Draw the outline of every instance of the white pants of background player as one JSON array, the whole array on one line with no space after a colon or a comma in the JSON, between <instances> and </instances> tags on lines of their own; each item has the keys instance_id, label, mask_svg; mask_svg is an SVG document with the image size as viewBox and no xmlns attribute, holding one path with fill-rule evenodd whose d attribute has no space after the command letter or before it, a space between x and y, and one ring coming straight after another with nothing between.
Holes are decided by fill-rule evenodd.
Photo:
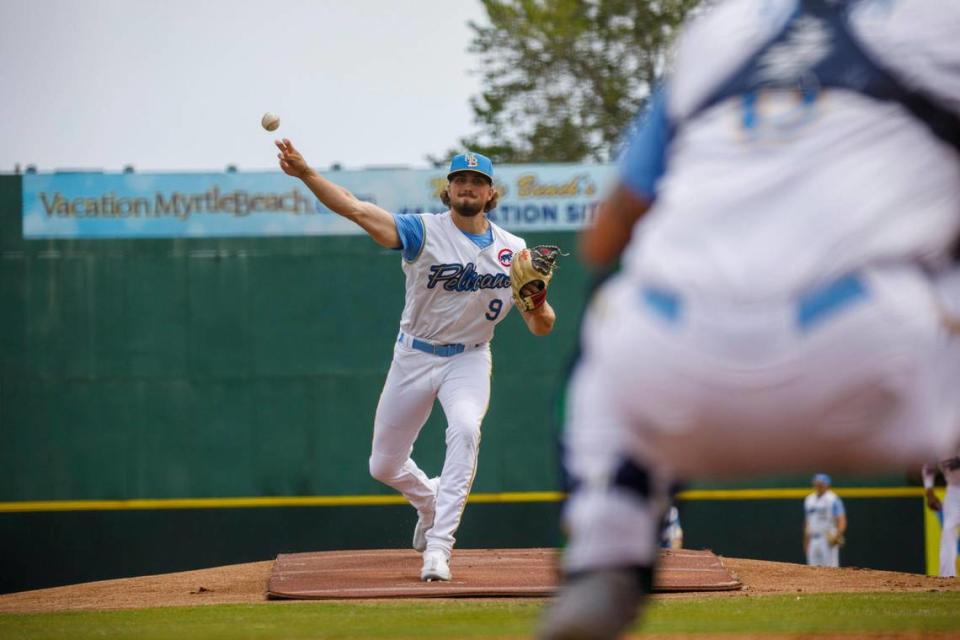
<instances>
[{"instance_id":1,"label":"white pants of background player","mask_svg":"<svg viewBox=\"0 0 960 640\"><path fill-rule=\"evenodd\" d=\"M771 475L825 468L851 471L892 469L947 455L956 440L958 400L957 340L948 336L931 301L931 285L917 269L902 267L860 274L868 295L839 307L805 332L798 329L796 300L743 304L719 294L705 300L682 291L677 321L672 322L644 297L644 286L621 274L605 285L592 303L584 320L583 357L572 375L568 391L565 465L573 490L563 515L571 537L564 563L569 573L624 566L652 566L656 557L657 531L671 480Z\"/></svg>"},{"instance_id":2,"label":"white pants of background player","mask_svg":"<svg viewBox=\"0 0 960 640\"><path fill-rule=\"evenodd\" d=\"M839 567L839 546L830 546L826 534L813 534L809 540L806 554L807 564L811 566Z\"/></svg>"},{"instance_id":3,"label":"white pants of background player","mask_svg":"<svg viewBox=\"0 0 960 640\"><path fill-rule=\"evenodd\" d=\"M398 343L395 347L394 356L376 412L370 467L371 476L402 493L417 511L428 511L433 508L434 494L427 476L411 458L414 443L431 412L435 400L439 399L447 420L446 453L436 500L436 513L433 527L426 534L427 550L441 550L449 557L455 541L455 535L474 478L481 434L481 423L489 404L492 361L489 344L447 358L419 351Z\"/></svg>"},{"instance_id":4,"label":"white pants of background player","mask_svg":"<svg viewBox=\"0 0 960 640\"><path fill-rule=\"evenodd\" d=\"M944 577L956 577L957 548L958 544L958 528L960 528L960 485L951 484L947 486L945 496L942 505L943 524L940 538L939 561L939 576Z\"/></svg>"}]
</instances>

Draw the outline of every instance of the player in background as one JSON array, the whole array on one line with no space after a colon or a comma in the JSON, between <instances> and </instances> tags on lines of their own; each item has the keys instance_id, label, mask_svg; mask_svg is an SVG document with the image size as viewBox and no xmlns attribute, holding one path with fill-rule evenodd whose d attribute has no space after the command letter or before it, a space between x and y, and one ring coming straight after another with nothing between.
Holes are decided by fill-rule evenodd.
<instances>
[{"instance_id":1,"label":"player in background","mask_svg":"<svg viewBox=\"0 0 960 640\"><path fill-rule=\"evenodd\" d=\"M660 537L660 548L669 549L681 549L683 546L683 531L679 516L679 512L676 506L671 506L668 510L661 526Z\"/></svg>"},{"instance_id":2,"label":"player in background","mask_svg":"<svg viewBox=\"0 0 960 640\"><path fill-rule=\"evenodd\" d=\"M831 489L831 479L827 474L819 473L813 477L814 492L805 497L804 503L805 521L803 535L803 544L807 565L814 566L839 567L839 549L843 545L845 532L847 528L847 518L842 500Z\"/></svg>"},{"instance_id":3,"label":"player in background","mask_svg":"<svg viewBox=\"0 0 960 640\"><path fill-rule=\"evenodd\" d=\"M313 170L288 139L276 141L281 170L301 180L327 208L359 225L379 245L400 251L406 279L406 296L392 362L376 411L370 466L371 476L402 493L419 514L412 546L423 553L422 581L451 580L449 562L455 537L476 470L482 421L489 402L492 362L489 344L496 325L507 315L513 303L510 281L510 267L513 255L526 247L525 241L490 222L485 213L496 206L497 192L493 183L493 163L483 155L468 153L453 157L441 201L451 209L443 214L392 214L371 203L362 201ZM445 459L440 476L431 480L411 458L413 445L438 398L447 418ZM551 333L557 316L545 299L539 307L521 314L532 334L542 336Z\"/></svg>"},{"instance_id":4,"label":"player in background","mask_svg":"<svg viewBox=\"0 0 960 640\"><path fill-rule=\"evenodd\" d=\"M563 559L564 584L547 609L538 634L544 639L615 638L629 626L651 588L659 528L673 482L741 478L825 469L872 473L899 470L953 453L960 437L960 379L956 369L958 341L936 305L937 281L957 268L949 258L960 228L960 4L954 0L733 0L711 4L684 27L668 74L627 146L617 182L594 224L581 237L580 258L602 265L622 255L623 269L594 294L583 320L581 357L570 377L565 411L564 462L571 489L562 517L569 536Z\"/></svg>"},{"instance_id":5,"label":"player in background","mask_svg":"<svg viewBox=\"0 0 960 640\"><path fill-rule=\"evenodd\" d=\"M942 460L938 466L944 477L946 484L946 493L942 503L934 492L935 465L923 465L922 473L927 503L932 510L942 512L942 521L939 551L939 577L957 577L956 568L958 552L958 529L960 529L960 449L956 456Z\"/></svg>"}]
</instances>

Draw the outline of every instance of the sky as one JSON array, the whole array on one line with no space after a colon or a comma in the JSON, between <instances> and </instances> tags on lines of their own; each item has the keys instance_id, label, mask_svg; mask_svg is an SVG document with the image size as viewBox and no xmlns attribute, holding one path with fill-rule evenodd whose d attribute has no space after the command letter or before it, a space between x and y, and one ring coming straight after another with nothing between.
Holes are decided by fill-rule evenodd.
<instances>
[{"instance_id":1,"label":"sky","mask_svg":"<svg viewBox=\"0 0 960 640\"><path fill-rule=\"evenodd\" d=\"M98 169L114 173L132 164L136 171L222 171L231 163L241 171L275 169L274 136L289 137L314 167L428 166L427 154L440 155L477 130L468 101L480 91L479 58L467 50L473 35L467 21L486 22L478 0L0 0L0 174L33 164L41 173L58 169ZM280 129L270 134L260 127L261 116L268 110L281 116Z\"/></svg>"}]
</instances>

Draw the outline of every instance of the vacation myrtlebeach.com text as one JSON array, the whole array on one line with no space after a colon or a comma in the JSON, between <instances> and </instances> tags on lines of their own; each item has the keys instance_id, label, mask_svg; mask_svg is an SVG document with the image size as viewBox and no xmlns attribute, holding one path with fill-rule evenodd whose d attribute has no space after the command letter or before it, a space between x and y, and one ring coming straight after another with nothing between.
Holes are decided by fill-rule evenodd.
<instances>
[{"instance_id":1,"label":"vacation myrtlebeach.com text","mask_svg":"<svg viewBox=\"0 0 960 640\"><path fill-rule=\"evenodd\" d=\"M155 218L168 217L187 222L194 215L227 214L237 217L245 217L254 214L285 214L308 215L330 213L327 209L306 194L295 189L285 193L250 193L240 190L225 193L215 187L203 193L157 193L152 197L119 197L114 193L107 193L94 197L66 197L60 193L39 193L38 197L46 218L69 218L76 219ZM563 206L537 203L519 204L503 203L491 214L491 219L501 224L520 223L541 223L583 224L591 220L597 203L592 202L585 204L567 204ZM439 213L446 209L441 206L402 207L397 213Z\"/></svg>"},{"instance_id":2,"label":"vacation myrtlebeach.com text","mask_svg":"<svg viewBox=\"0 0 960 640\"><path fill-rule=\"evenodd\" d=\"M229 214L239 217L257 213L316 214L326 210L317 206L314 198L296 189L281 193L250 193L244 190L222 191L216 186L203 193L166 193L158 192L152 197L119 197L114 193L106 193L96 197L83 197L67 198L57 191L51 195L44 193L37 194L47 217L90 218L173 217L184 221L196 214Z\"/></svg>"}]
</instances>

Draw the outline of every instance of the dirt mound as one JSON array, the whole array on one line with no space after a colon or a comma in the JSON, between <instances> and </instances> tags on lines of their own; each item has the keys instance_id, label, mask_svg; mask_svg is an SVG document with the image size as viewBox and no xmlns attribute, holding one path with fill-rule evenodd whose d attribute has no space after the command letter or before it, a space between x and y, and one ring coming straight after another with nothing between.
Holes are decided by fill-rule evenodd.
<instances>
[{"instance_id":1,"label":"dirt mound","mask_svg":"<svg viewBox=\"0 0 960 640\"><path fill-rule=\"evenodd\" d=\"M425 583L420 580L421 554L411 550L332 551L285 554L278 555L267 586L268 596L272 598L341 600L346 599L405 598L548 597L555 591L558 579L556 568L560 557L557 549L532 548L528 549L462 549L454 556L452 581ZM711 551L677 550L661 550L659 564L653 587L655 592L709 591L739 589L742 585Z\"/></svg>"},{"instance_id":2,"label":"dirt mound","mask_svg":"<svg viewBox=\"0 0 960 640\"><path fill-rule=\"evenodd\" d=\"M955 579L932 577L923 575L849 567L833 568L808 566L788 563L743 559L724 558L724 563L736 573L744 584L744 591L760 594L772 594L794 592L855 592L960 591L960 581Z\"/></svg>"},{"instance_id":3,"label":"dirt mound","mask_svg":"<svg viewBox=\"0 0 960 640\"><path fill-rule=\"evenodd\" d=\"M43 612L67 610L92 610L244 603L267 603L265 592L273 564L271 560L260 562L161 575L103 581L10 594L0 595L0 612ZM804 592L960 591L960 580L933 578L920 575L855 568L817 568L794 564L729 558L723 558L723 562L744 583L741 591L658 595L659 598L694 597L727 597Z\"/></svg>"},{"instance_id":4,"label":"dirt mound","mask_svg":"<svg viewBox=\"0 0 960 640\"><path fill-rule=\"evenodd\" d=\"M273 564L273 560L167 574L101 581L0 595L0 612L45 612L65 610L97 610L170 606L189 606L205 604L228 604L266 602L265 587Z\"/></svg>"}]
</instances>

